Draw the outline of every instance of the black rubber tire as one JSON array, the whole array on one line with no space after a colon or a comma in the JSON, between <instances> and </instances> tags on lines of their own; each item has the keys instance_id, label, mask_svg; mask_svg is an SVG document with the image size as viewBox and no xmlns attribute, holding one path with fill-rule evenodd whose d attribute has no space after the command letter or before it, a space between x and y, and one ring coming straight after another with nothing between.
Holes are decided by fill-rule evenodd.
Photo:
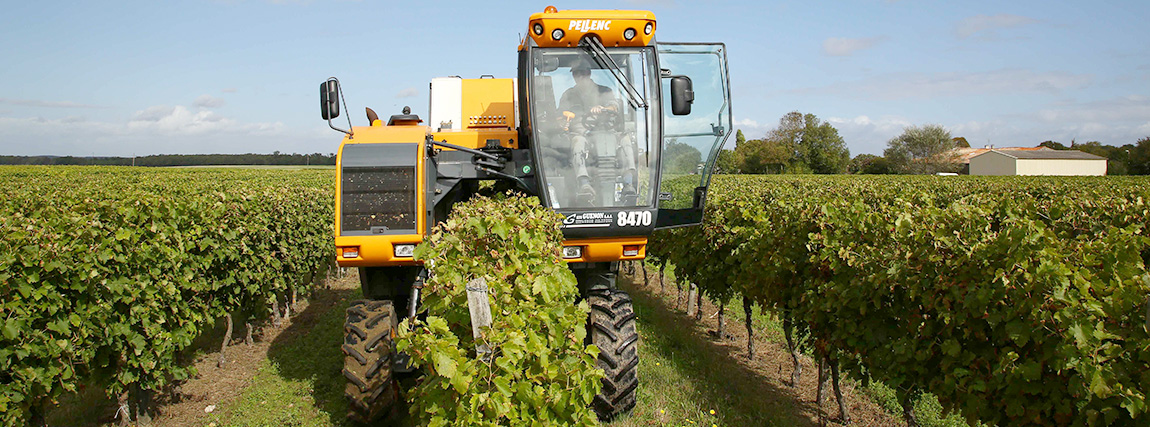
<instances>
[{"instance_id":1,"label":"black rubber tire","mask_svg":"<svg viewBox=\"0 0 1150 427\"><path fill-rule=\"evenodd\" d=\"M638 384L637 368L639 360L638 353L638 334L631 297L623 290L598 289L589 291L587 299L591 309L588 322L588 340L599 348L600 352L597 364L605 373L600 393L595 397L592 407L601 422L608 422L633 409L636 403L636 392Z\"/></svg>"},{"instance_id":2,"label":"black rubber tire","mask_svg":"<svg viewBox=\"0 0 1150 427\"><path fill-rule=\"evenodd\" d=\"M396 314L391 301L356 300L348 307L345 325L345 342L342 347L345 358L343 374L347 381L345 393L349 401L348 419L361 423L369 423L399 415L402 403L399 385L392 372L393 341L397 322Z\"/></svg>"}]
</instances>

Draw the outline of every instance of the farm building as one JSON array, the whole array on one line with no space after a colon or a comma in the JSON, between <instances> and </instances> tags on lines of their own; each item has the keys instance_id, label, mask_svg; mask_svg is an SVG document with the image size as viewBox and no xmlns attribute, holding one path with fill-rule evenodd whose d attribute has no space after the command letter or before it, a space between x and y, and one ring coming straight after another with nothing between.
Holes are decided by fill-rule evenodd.
<instances>
[{"instance_id":1,"label":"farm building","mask_svg":"<svg viewBox=\"0 0 1150 427\"><path fill-rule=\"evenodd\" d=\"M1083 175L1101 176L1107 173L1107 158L1075 150L1032 149L1028 150L1002 149L991 149L969 159L969 175L1055 175L1060 176Z\"/></svg>"},{"instance_id":2,"label":"farm building","mask_svg":"<svg viewBox=\"0 0 1150 427\"><path fill-rule=\"evenodd\" d=\"M984 148L956 148L950 151L947 155L949 159L960 164L959 173L965 175L970 174L970 159L994 149L1000 150L1020 150L1024 151L1045 150L1050 150L1050 148L1038 146L1040 147L1010 147L992 148L988 147Z\"/></svg>"}]
</instances>

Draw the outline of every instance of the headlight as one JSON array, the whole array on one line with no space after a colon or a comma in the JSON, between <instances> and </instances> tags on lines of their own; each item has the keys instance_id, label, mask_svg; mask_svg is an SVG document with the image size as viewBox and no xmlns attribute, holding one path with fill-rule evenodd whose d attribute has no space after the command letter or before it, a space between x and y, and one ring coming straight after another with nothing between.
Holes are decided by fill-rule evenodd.
<instances>
[{"instance_id":1,"label":"headlight","mask_svg":"<svg viewBox=\"0 0 1150 427\"><path fill-rule=\"evenodd\" d=\"M535 23L533 26L533 30L536 35L542 35L544 31L544 30L543 26L539 23Z\"/></svg>"},{"instance_id":2,"label":"headlight","mask_svg":"<svg viewBox=\"0 0 1150 427\"><path fill-rule=\"evenodd\" d=\"M564 34L563 30L556 28L552 33L552 38L557 41L563 38Z\"/></svg>"},{"instance_id":3,"label":"headlight","mask_svg":"<svg viewBox=\"0 0 1150 427\"><path fill-rule=\"evenodd\" d=\"M564 246L563 249L563 259L576 259L582 257L582 246Z\"/></svg>"},{"instance_id":4,"label":"headlight","mask_svg":"<svg viewBox=\"0 0 1150 427\"><path fill-rule=\"evenodd\" d=\"M633 39L636 35L636 31L632 28L629 28L624 31L624 38L629 41Z\"/></svg>"},{"instance_id":5,"label":"headlight","mask_svg":"<svg viewBox=\"0 0 1150 427\"><path fill-rule=\"evenodd\" d=\"M401 257L414 257L415 244L400 244L394 246L394 256L398 258Z\"/></svg>"},{"instance_id":6,"label":"headlight","mask_svg":"<svg viewBox=\"0 0 1150 427\"><path fill-rule=\"evenodd\" d=\"M649 35L652 33L653 29L653 23L648 22L650 23L647 23L644 29L644 31L645 35Z\"/></svg>"}]
</instances>

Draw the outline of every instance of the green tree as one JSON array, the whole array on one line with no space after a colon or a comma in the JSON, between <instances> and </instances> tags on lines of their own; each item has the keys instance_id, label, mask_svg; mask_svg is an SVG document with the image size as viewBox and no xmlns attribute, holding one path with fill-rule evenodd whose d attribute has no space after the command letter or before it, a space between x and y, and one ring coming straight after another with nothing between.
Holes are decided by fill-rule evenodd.
<instances>
[{"instance_id":1,"label":"green tree","mask_svg":"<svg viewBox=\"0 0 1150 427\"><path fill-rule=\"evenodd\" d=\"M956 137L951 140L955 143L955 147L960 148L971 148L971 147L968 141L963 137Z\"/></svg>"},{"instance_id":2,"label":"green tree","mask_svg":"<svg viewBox=\"0 0 1150 427\"><path fill-rule=\"evenodd\" d=\"M746 139L741 129L736 132L735 148L732 150L721 150L719 156L716 160L716 165L717 173L726 173L730 174L741 173L747 173L741 169L741 163L739 153L739 147L746 146Z\"/></svg>"},{"instance_id":3,"label":"green tree","mask_svg":"<svg viewBox=\"0 0 1150 427\"><path fill-rule=\"evenodd\" d=\"M827 122L821 120L812 114L805 114L804 119L804 131L799 143L800 151L803 155L798 159L806 164L814 173L823 174L834 174L845 173L850 160L850 155L844 140L838 133L837 129Z\"/></svg>"},{"instance_id":4,"label":"green tree","mask_svg":"<svg viewBox=\"0 0 1150 427\"><path fill-rule=\"evenodd\" d=\"M1058 142L1049 140L1043 142L1039 144L1039 147L1045 147L1050 148L1056 150L1066 150L1069 148L1064 145Z\"/></svg>"},{"instance_id":5,"label":"green tree","mask_svg":"<svg viewBox=\"0 0 1150 427\"><path fill-rule=\"evenodd\" d=\"M668 141L667 145L663 152L665 169L664 173L677 175L688 174L693 174L698 172L698 167L702 161L702 153L694 147L685 143L681 143L674 139Z\"/></svg>"},{"instance_id":6,"label":"green tree","mask_svg":"<svg viewBox=\"0 0 1150 427\"><path fill-rule=\"evenodd\" d=\"M1130 151L1135 147L1129 144L1119 147L1103 144L1097 141L1090 141L1090 142L1079 144L1072 142L1070 149L1076 150L1108 158L1108 175L1125 175L1129 174L1129 163Z\"/></svg>"},{"instance_id":7,"label":"green tree","mask_svg":"<svg viewBox=\"0 0 1150 427\"><path fill-rule=\"evenodd\" d=\"M860 154L852 159L848 168L848 172L852 174L891 174L895 173L889 161L883 157L870 154Z\"/></svg>"},{"instance_id":8,"label":"green tree","mask_svg":"<svg viewBox=\"0 0 1150 427\"><path fill-rule=\"evenodd\" d=\"M745 173L812 173L829 174L846 172L850 157L844 141L832 125L819 119L813 114L804 114L796 111L784 115L779 122L779 126L771 130L764 139L746 141L742 144L737 144L736 155L740 170Z\"/></svg>"},{"instance_id":9,"label":"green tree","mask_svg":"<svg viewBox=\"0 0 1150 427\"><path fill-rule=\"evenodd\" d=\"M902 134L888 141L888 146L884 153L884 157L888 159L896 171L900 173L921 174L931 174L939 172L957 172L961 167L953 149L955 145L949 131L940 125L931 124L922 127L912 126L905 128Z\"/></svg>"},{"instance_id":10,"label":"green tree","mask_svg":"<svg viewBox=\"0 0 1150 427\"><path fill-rule=\"evenodd\" d=\"M1104 145L1097 141L1089 141L1091 142L1081 143L1072 142L1070 149L1076 150L1109 158L1111 153L1115 147Z\"/></svg>"},{"instance_id":11,"label":"green tree","mask_svg":"<svg viewBox=\"0 0 1150 427\"><path fill-rule=\"evenodd\" d=\"M759 139L747 141L740 147L736 148L735 154L736 162L741 173L754 174L776 174L783 173L792 158L792 149L786 147L777 141Z\"/></svg>"},{"instance_id":12,"label":"green tree","mask_svg":"<svg viewBox=\"0 0 1150 427\"><path fill-rule=\"evenodd\" d=\"M735 152L732 150L722 149L717 154L716 163L714 169L714 173L719 174L735 174L739 173Z\"/></svg>"},{"instance_id":13,"label":"green tree","mask_svg":"<svg viewBox=\"0 0 1150 427\"><path fill-rule=\"evenodd\" d=\"M1127 161L1128 171L1131 175L1150 175L1150 136L1138 140L1129 151L1129 157Z\"/></svg>"}]
</instances>

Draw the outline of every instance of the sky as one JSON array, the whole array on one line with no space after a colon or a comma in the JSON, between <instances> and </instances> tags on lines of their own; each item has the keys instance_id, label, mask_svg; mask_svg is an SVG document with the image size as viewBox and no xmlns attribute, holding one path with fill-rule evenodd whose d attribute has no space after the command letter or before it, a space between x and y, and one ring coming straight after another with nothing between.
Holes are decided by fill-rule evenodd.
<instances>
[{"instance_id":1,"label":"sky","mask_svg":"<svg viewBox=\"0 0 1150 427\"><path fill-rule=\"evenodd\" d=\"M1131 144L1150 133L1150 1L931 1L927 0L755 1L619 0L570 3L500 2L395 2L332 0L190 0L86 2L0 0L0 82L0 155L126 156L171 153L333 153L342 137L319 118L318 87L329 75L340 78L354 125L367 125L362 109L369 106L385 117L409 105L416 114L426 115L430 79L450 75L515 77L517 43L527 29L527 18L552 3L560 9L642 9L654 12L659 22L657 40L669 42L723 42L727 44L734 121L749 139L763 137L790 110L813 114L837 127L852 155L880 153L906 127L939 124L976 146L1034 146L1045 140Z\"/></svg>"}]
</instances>

